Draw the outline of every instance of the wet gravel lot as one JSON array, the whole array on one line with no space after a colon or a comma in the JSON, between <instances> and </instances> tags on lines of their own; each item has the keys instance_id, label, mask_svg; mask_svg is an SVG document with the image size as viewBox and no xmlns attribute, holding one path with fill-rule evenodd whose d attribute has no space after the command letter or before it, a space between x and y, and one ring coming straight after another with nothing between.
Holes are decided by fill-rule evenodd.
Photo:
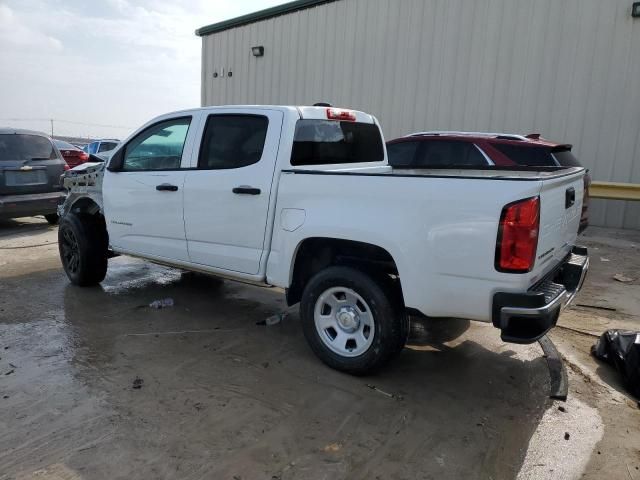
<instances>
[{"instance_id":1,"label":"wet gravel lot","mask_svg":"<svg viewBox=\"0 0 640 480\"><path fill-rule=\"evenodd\" d=\"M353 377L328 369L315 358L303 339L296 308L286 308L281 292L202 277L124 257L111 260L107 278L100 287L84 289L69 285L57 259L56 230L36 218L0 223L0 479L144 479L151 478L290 479L547 478L600 478L603 471L639 478L638 407L611 375L607 383L590 367L585 336L560 330L552 338L572 360L570 398L563 413L548 397L549 373L539 345L504 345L492 326L453 319L413 324L411 343L390 366L375 376ZM600 318L579 309L567 312L567 319L583 323ZM175 306L159 310L148 307L150 301L172 297ZM633 311L605 321L634 322L634 302L624 304ZM266 318L286 311L288 315L276 325L263 325ZM625 461L615 463L604 453L614 452ZM616 422L627 424L627 433L622 435Z\"/></svg>"}]
</instances>

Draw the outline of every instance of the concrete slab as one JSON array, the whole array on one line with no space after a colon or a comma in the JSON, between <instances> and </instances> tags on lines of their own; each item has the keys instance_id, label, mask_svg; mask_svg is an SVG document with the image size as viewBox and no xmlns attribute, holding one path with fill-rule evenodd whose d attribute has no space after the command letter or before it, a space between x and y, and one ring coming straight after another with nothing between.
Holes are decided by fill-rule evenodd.
<instances>
[{"instance_id":1,"label":"concrete slab","mask_svg":"<svg viewBox=\"0 0 640 480\"><path fill-rule=\"evenodd\" d=\"M111 260L108 276L101 287L85 289L70 286L59 265L55 243L56 230L31 219L0 226L0 479L189 478L267 479L476 478L600 478L626 478L627 469L640 479L639 411L623 387L599 372L607 369L584 353L594 338L588 333L619 322L635 323L639 312L632 303L618 303L601 290L634 287L606 282L609 271L595 267L588 288L616 312L583 307L566 312L552 338L570 364L570 398L564 413L548 397L549 381L546 363L537 344L525 346L503 344L493 326L453 319L414 323L411 342L394 363L377 375L360 379L329 370L314 357L301 334L296 308L286 309L281 292L183 274L176 270L122 257ZM273 327L257 323L285 309L291 315ZM162 310L147 308L151 300L172 297L176 306ZM615 245L607 246L606 256L623 255ZM592 296L581 295L579 303L593 302Z\"/></svg>"}]
</instances>

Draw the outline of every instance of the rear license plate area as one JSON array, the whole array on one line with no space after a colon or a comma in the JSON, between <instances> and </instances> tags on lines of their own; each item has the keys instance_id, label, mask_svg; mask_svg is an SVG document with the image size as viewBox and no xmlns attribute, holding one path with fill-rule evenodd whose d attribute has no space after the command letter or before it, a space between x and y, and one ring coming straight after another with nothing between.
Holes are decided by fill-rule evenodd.
<instances>
[{"instance_id":1,"label":"rear license plate area","mask_svg":"<svg viewBox=\"0 0 640 480\"><path fill-rule=\"evenodd\" d=\"M47 183L47 176L45 170L35 170L31 171L5 171L5 186L22 186L41 185Z\"/></svg>"}]
</instances>

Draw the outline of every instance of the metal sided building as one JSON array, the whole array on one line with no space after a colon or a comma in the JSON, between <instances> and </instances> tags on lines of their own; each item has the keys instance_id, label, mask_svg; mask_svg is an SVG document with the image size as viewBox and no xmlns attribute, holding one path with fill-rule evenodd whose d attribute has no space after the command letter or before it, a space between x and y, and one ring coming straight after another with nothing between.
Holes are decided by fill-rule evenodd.
<instances>
[{"instance_id":1,"label":"metal sided building","mask_svg":"<svg viewBox=\"0 0 640 480\"><path fill-rule=\"evenodd\" d=\"M629 0L300 0L198 29L196 33L202 37L202 104L311 104L320 102L367 111L377 116L388 139L416 131L433 130L501 131L516 133L540 133L546 138L573 144L576 155L590 170L595 181L640 183L640 17L640 6ZM591 224L640 229L640 203L592 199Z\"/></svg>"}]
</instances>

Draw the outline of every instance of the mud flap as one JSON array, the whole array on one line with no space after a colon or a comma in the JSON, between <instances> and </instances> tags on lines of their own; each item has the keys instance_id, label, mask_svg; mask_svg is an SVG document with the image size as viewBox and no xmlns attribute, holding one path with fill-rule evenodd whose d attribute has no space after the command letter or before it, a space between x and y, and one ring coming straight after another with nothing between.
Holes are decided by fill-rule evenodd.
<instances>
[{"instance_id":1,"label":"mud flap","mask_svg":"<svg viewBox=\"0 0 640 480\"><path fill-rule=\"evenodd\" d=\"M552 341L546 335L541 338L538 341L543 351L547 361L550 377L551 388L550 389L550 398L563 401L566 401L568 394L568 378L565 366L561 356Z\"/></svg>"}]
</instances>

